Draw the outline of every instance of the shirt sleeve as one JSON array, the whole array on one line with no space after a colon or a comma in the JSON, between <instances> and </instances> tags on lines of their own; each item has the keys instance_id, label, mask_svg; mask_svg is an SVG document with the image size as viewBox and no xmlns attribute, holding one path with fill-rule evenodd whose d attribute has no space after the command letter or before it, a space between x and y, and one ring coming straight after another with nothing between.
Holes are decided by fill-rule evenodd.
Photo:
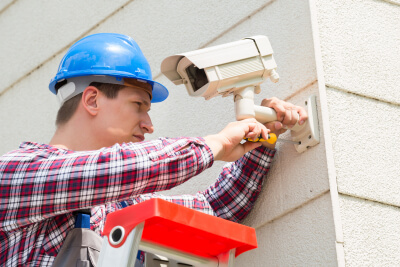
<instances>
[{"instance_id":1,"label":"shirt sleeve","mask_svg":"<svg viewBox=\"0 0 400 267\"><path fill-rule=\"evenodd\" d=\"M44 148L25 148L8 153L0 158L0 182L1 186L0 207L0 229L7 231L57 215L62 213L126 199L138 195L169 189L182 183L201 172L213 164L213 154L202 138L183 138L175 139L161 138L147 142L122 144L94 151L77 152L57 149L50 146Z\"/></svg>"},{"instance_id":2,"label":"shirt sleeve","mask_svg":"<svg viewBox=\"0 0 400 267\"><path fill-rule=\"evenodd\" d=\"M261 191L264 178L269 171L271 162L276 150L271 150L264 147L260 147L247 153L238 161L226 164L223 169L216 182L203 192L204 195L217 216L231 221L238 222L245 218L251 210Z\"/></svg>"},{"instance_id":3,"label":"shirt sleeve","mask_svg":"<svg viewBox=\"0 0 400 267\"><path fill-rule=\"evenodd\" d=\"M113 203L105 207L105 211L97 218L102 218L105 222L106 215L127 206L134 205L153 198L159 198L211 215L237 222L243 219L247 216L254 204L261 190L264 178L269 170L275 151L261 147L246 154L238 161L226 164L217 179L216 182L204 191L193 195L168 196L157 194L147 194L134 197L121 202ZM99 219L96 228L100 228L99 233L101 233L103 225L102 226Z\"/></svg>"}]
</instances>

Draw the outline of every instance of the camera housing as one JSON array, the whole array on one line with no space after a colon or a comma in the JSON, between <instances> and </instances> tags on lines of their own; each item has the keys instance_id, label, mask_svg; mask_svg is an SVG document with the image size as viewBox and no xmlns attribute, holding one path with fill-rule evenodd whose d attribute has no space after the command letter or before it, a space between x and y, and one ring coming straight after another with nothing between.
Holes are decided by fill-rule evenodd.
<instances>
[{"instance_id":1,"label":"camera housing","mask_svg":"<svg viewBox=\"0 0 400 267\"><path fill-rule=\"evenodd\" d=\"M207 100L219 95L224 97L233 94L234 98L236 119L241 120L249 118L254 118L260 122L265 123L277 120L277 115L274 109L254 104L254 95L261 92L260 85L269 78L273 82L279 82L279 76L276 71L277 66L273 56L273 51L270 42L266 36L259 35L242 39L242 40L171 56L164 59L161 65L161 72L176 85L184 84L190 96L203 97ZM316 100L316 96L310 96L306 102L309 118L302 126L297 123L290 129L295 148L300 153L319 143L319 133Z\"/></svg>"},{"instance_id":2,"label":"camera housing","mask_svg":"<svg viewBox=\"0 0 400 267\"><path fill-rule=\"evenodd\" d=\"M279 81L279 76L275 70L277 66L273 56L273 51L270 43L268 37L260 35L259 36L249 37L238 41L171 56L164 59L161 65L161 72L176 85L184 84L190 96L203 97L207 100L219 95L223 96L227 96L240 89L251 86L257 86L264 82L269 78L274 82Z\"/></svg>"}]
</instances>

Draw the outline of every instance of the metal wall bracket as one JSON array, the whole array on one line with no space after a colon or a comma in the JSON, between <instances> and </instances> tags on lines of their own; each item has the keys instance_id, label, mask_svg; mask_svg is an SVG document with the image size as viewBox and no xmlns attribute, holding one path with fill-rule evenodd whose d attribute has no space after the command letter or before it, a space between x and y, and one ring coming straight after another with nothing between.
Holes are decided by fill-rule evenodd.
<instances>
[{"instance_id":1,"label":"metal wall bracket","mask_svg":"<svg viewBox=\"0 0 400 267\"><path fill-rule=\"evenodd\" d=\"M305 107L308 114L308 119L305 124L300 130L296 131L291 130L291 135L292 141L299 142L299 144L295 144L295 149L296 147L297 152L301 153L312 147L316 145L320 142L320 138L319 125L316 100L316 95L311 95L305 102Z\"/></svg>"}]
</instances>

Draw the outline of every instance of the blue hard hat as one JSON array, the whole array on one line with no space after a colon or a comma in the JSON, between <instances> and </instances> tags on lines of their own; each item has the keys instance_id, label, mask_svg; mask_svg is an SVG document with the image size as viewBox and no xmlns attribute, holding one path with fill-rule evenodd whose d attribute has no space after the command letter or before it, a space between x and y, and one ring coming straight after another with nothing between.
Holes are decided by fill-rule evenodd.
<instances>
[{"instance_id":1,"label":"blue hard hat","mask_svg":"<svg viewBox=\"0 0 400 267\"><path fill-rule=\"evenodd\" d=\"M152 86L152 103L164 101L168 97L169 93L165 86L153 80L149 64L138 45L131 37L122 34L110 33L98 33L86 37L78 41L70 47L66 54L61 61L58 71L55 77L50 81L49 88L52 93L57 94L55 87L57 83L67 80L74 77L98 75L114 76L118 80L125 78L132 78L145 81Z\"/></svg>"}]
</instances>

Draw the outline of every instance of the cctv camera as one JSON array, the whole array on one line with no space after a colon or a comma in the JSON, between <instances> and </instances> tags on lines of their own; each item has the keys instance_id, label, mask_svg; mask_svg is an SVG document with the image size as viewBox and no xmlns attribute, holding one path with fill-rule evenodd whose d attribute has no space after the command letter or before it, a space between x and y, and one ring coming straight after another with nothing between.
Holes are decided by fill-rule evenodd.
<instances>
[{"instance_id":1,"label":"cctv camera","mask_svg":"<svg viewBox=\"0 0 400 267\"><path fill-rule=\"evenodd\" d=\"M233 94L234 98L236 119L241 120L249 118L254 118L260 122L265 123L277 120L277 115L274 109L254 104L254 95L260 93L260 84L269 79L274 82L278 82L279 76L275 70L277 66L273 56L273 51L267 36L255 36L225 44L167 57L161 64L161 72L176 85L184 84L190 96L200 96L208 100L218 95L225 96ZM309 118L306 123L299 125L298 123L291 128L292 136L297 152L303 152L308 148L319 143L318 121L315 96L311 96L306 102Z\"/></svg>"},{"instance_id":2,"label":"cctv camera","mask_svg":"<svg viewBox=\"0 0 400 267\"><path fill-rule=\"evenodd\" d=\"M267 36L254 36L237 41L221 45L198 50L168 57L161 63L161 72L176 85L184 84L190 96L201 96L208 100L219 95L226 96L233 93L238 90L251 86L257 86L264 82L268 77L274 82L278 81L279 77L275 70L277 66L273 56L273 51Z\"/></svg>"}]
</instances>

